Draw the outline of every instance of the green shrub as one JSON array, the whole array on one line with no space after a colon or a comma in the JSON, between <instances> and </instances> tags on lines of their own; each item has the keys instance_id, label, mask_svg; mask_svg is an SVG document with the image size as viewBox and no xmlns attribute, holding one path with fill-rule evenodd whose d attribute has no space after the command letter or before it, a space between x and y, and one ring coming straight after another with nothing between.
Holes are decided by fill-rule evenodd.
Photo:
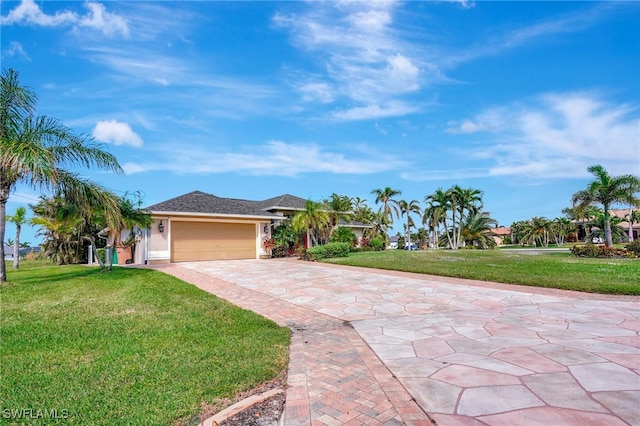
<instances>
[{"instance_id":1,"label":"green shrub","mask_svg":"<svg viewBox=\"0 0 640 426\"><path fill-rule=\"evenodd\" d=\"M331 243L337 242L341 242L348 243L352 246L355 246L357 243L357 237L350 228L340 226L333 232L330 238Z\"/></svg>"},{"instance_id":2,"label":"green shrub","mask_svg":"<svg viewBox=\"0 0 640 426\"><path fill-rule=\"evenodd\" d=\"M633 251L625 249L619 249L589 243L582 245L574 245L570 251L577 257L596 258L636 258L637 254Z\"/></svg>"},{"instance_id":3,"label":"green shrub","mask_svg":"<svg viewBox=\"0 0 640 426\"><path fill-rule=\"evenodd\" d=\"M625 247L628 252L633 252L638 257L640 257L640 239L636 239L628 244Z\"/></svg>"},{"instance_id":4,"label":"green shrub","mask_svg":"<svg viewBox=\"0 0 640 426\"><path fill-rule=\"evenodd\" d=\"M373 248L374 251L379 251L383 250L384 246L384 244L382 240L376 238L369 240L369 246Z\"/></svg>"},{"instance_id":5,"label":"green shrub","mask_svg":"<svg viewBox=\"0 0 640 426\"><path fill-rule=\"evenodd\" d=\"M325 245L317 246L307 249L298 250L301 259L305 260L314 261L328 258L347 257L351 249L351 245L348 243L339 242L337 243L330 243Z\"/></svg>"}]
</instances>

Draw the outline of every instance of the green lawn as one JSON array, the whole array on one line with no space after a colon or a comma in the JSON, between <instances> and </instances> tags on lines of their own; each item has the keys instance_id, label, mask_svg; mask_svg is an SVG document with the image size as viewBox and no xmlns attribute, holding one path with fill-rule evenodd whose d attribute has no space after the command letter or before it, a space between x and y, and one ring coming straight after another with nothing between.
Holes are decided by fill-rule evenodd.
<instances>
[{"instance_id":1,"label":"green lawn","mask_svg":"<svg viewBox=\"0 0 640 426\"><path fill-rule=\"evenodd\" d=\"M169 425L199 416L202 404L213 404L275 377L287 367L289 331L249 311L243 310L180 280L152 270L117 268L108 273L100 273L98 268L81 266L31 266L25 261L18 272L8 268L9 283L0 287L0 418L6 419L8 410L33 410L30 415L37 415L37 410L57 410L60 424L114 425L119 424ZM17 423L53 424L55 420L7 419Z\"/></svg>"},{"instance_id":2,"label":"green lawn","mask_svg":"<svg viewBox=\"0 0 640 426\"><path fill-rule=\"evenodd\" d=\"M394 270L506 283L610 294L640 295L640 260L618 259L593 259L577 258L567 252L553 252L542 254L532 254L524 252L505 252L498 250L456 250L421 251L388 250L380 252L351 253L347 258L328 259L331 263Z\"/></svg>"}]
</instances>

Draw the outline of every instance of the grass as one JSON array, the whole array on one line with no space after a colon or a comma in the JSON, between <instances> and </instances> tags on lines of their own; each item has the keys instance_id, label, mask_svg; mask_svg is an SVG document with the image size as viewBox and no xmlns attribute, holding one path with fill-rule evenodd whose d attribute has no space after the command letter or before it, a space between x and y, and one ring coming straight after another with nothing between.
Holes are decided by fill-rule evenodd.
<instances>
[{"instance_id":1,"label":"grass","mask_svg":"<svg viewBox=\"0 0 640 426\"><path fill-rule=\"evenodd\" d=\"M108 273L100 273L98 268L81 266L58 267L25 262L17 272L8 267L9 282L0 288L0 325L1 335L0 358L0 415L6 416L6 410L34 410L27 415L34 415L39 410L56 410L60 419L35 419L40 424L83 424L102 425L125 424L176 424L198 416L203 404L211 404L252 388L279 375L288 363L289 330L251 312L237 307L180 280L152 270L117 268ZM13 421L34 423L34 419L13 417Z\"/></svg>"},{"instance_id":2,"label":"grass","mask_svg":"<svg viewBox=\"0 0 640 426\"><path fill-rule=\"evenodd\" d=\"M529 254L525 252L505 252L497 250L457 250L419 251L388 250L380 252L351 253L349 257L325 260L331 263L445 276L532 286L554 288L596 293L630 295L640 295L640 260L618 259L593 259L577 258L567 252L551 252L543 254Z\"/></svg>"}]
</instances>

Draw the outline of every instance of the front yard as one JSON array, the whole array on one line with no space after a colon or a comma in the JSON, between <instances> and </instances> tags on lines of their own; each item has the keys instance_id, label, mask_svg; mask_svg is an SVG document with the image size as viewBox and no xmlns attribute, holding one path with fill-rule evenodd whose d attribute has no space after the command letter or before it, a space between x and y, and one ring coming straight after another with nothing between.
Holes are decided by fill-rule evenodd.
<instances>
[{"instance_id":1,"label":"front yard","mask_svg":"<svg viewBox=\"0 0 640 426\"><path fill-rule=\"evenodd\" d=\"M248 311L236 307L191 285L156 271L118 267L108 274L91 267L32 265L25 261L18 272L7 267L9 282L0 288L0 366L0 416L11 423L115 425L120 424L175 424L197 419L204 405L211 406L278 376L286 368L288 360L289 330Z\"/></svg>"},{"instance_id":2,"label":"front yard","mask_svg":"<svg viewBox=\"0 0 640 426\"><path fill-rule=\"evenodd\" d=\"M640 295L640 260L618 259L597 259L577 258L568 252L552 252L540 254L534 254L523 251L510 252L495 250L455 250L420 251L386 250L381 252L350 253L348 257L324 260L331 263L410 272L532 286L545 287L608 294Z\"/></svg>"}]
</instances>

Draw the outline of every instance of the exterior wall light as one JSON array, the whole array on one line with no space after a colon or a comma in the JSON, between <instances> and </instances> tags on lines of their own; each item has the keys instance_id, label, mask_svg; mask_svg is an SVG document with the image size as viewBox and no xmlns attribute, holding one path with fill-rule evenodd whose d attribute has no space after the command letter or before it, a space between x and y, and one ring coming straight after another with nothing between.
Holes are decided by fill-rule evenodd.
<instances>
[{"instance_id":1,"label":"exterior wall light","mask_svg":"<svg viewBox=\"0 0 640 426\"><path fill-rule=\"evenodd\" d=\"M264 226L263 230L265 234L267 234L269 230L269 226L268 224Z\"/></svg>"},{"instance_id":2,"label":"exterior wall light","mask_svg":"<svg viewBox=\"0 0 640 426\"><path fill-rule=\"evenodd\" d=\"M158 226L158 231L161 233L165 232L164 231L164 225L162 220L160 220L160 222Z\"/></svg>"}]
</instances>

